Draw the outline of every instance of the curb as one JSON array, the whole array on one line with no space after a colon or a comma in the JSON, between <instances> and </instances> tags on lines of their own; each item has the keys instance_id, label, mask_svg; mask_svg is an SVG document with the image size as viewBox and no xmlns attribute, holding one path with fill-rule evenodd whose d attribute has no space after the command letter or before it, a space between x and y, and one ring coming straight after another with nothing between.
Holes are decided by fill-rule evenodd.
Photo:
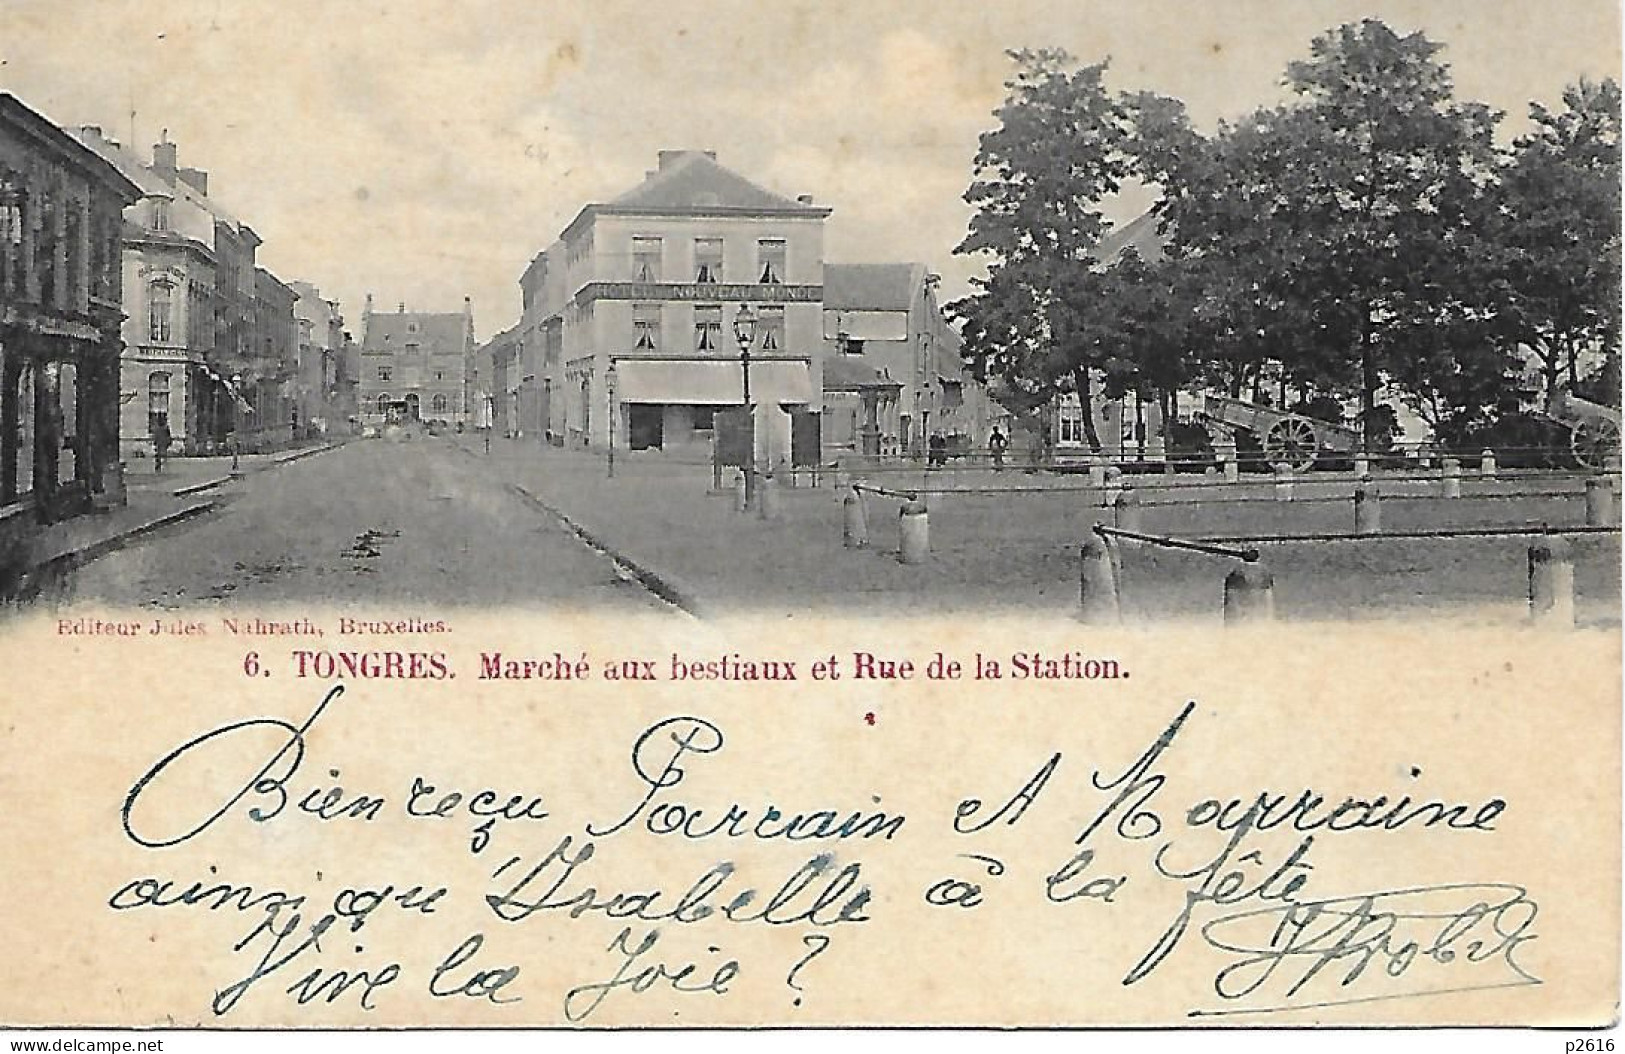
<instances>
[{"instance_id":1,"label":"curb","mask_svg":"<svg viewBox=\"0 0 1625 1054\"><path fill-rule=\"evenodd\" d=\"M610 544L593 531L560 509L518 484L504 480L503 485L524 502L554 518L584 544L608 559L662 601L696 619L704 618L703 606L692 589L677 583L671 576L651 569ZM452 443L453 448L472 460L483 462L485 457L460 444Z\"/></svg>"},{"instance_id":2,"label":"curb","mask_svg":"<svg viewBox=\"0 0 1625 1054\"><path fill-rule=\"evenodd\" d=\"M704 617L701 605L691 590L675 583L670 576L651 569L617 549L564 512L517 484L508 482L506 487L522 500L557 519L561 524L587 546L605 557L632 576L643 587L662 601L697 619Z\"/></svg>"},{"instance_id":3,"label":"curb","mask_svg":"<svg viewBox=\"0 0 1625 1054\"><path fill-rule=\"evenodd\" d=\"M174 497L185 497L205 491L217 488L231 482L235 478L229 475L180 488L171 492Z\"/></svg>"},{"instance_id":4,"label":"curb","mask_svg":"<svg viewBox=\"0 0 1625 1054\"><path fill-rule=\"evenodd\" d=\"M206 500L171 512L137 525L127 530L58 554L31 564L25 574L32 576L42 570L69 570L83 565L120 548L129 541L169 526L201 515L213 510L217 503L212 500Z\"/></svg>"}]
</instances>

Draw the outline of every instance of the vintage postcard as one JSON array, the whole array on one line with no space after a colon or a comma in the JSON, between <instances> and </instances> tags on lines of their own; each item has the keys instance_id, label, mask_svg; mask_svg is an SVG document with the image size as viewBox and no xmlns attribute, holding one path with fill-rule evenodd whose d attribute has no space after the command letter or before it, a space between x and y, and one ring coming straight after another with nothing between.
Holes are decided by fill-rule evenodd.
<instances>
[{"instance_id":1,"label":"vintage postcard","mask_svg":"<svg viewBox=\"0 0 1625 1054\"><path fill-rule=\"evenodd\" d=\"M0 712L1 1024L24 1038L92 1029L1169 1028L1518 1026L1573 1029L1571 1052L1610 1049L1621 993L1620 9L1610 0L1539 6L1500 0L652 3L5 0L0 9Z\"/></svg>"}]
</instances>

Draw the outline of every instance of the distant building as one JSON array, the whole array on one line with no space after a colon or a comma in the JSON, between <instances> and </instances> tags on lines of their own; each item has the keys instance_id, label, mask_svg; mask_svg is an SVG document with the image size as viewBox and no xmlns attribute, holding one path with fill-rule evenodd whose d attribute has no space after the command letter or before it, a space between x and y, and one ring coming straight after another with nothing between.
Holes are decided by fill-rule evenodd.
<instances>
[{"instance_id":1,"label":"distant building","mask_svg":"<svg viewBox=\"0 0 1625 1054\"><path fill-rule=\"evenodd\" d=\"M9 94L0 93L0 535L10 539L26 534L35 520L48 522L89 509L96 494L104 493L118 458L119 357L122 316L121 230L123 209L139 196L138 187L74 138Z\"/></svg>"},{"instance_id":2,"label":"distant building","mask_svg":"<svg viewBox=\"0 0 1625 1054\"><path fill-rule=\"evenodd\" d=\"M247 416L238 421L237 430L244 449L256 451L285 446L295 440L298 422L297 387L299 364L299 326L294 311L297 293L264 268L256 268L253 337L256 355L251 356L249 371L236 383L248 405Z\"/></svg>"},{"instance_id":3,"label":"distant building","mask_svg":"<svg viewBox=\"0 0 1625 1054\"><path fill-rule=\"evenodd\" d=\"M961 352L962 341L944 316L936 296L938 278L921 263L824 265L823 318L826 360L824 371L824 448L832 453L849 450L865 454L924 456L933 433L942 436L953 453L982 448L988 433L988 409L983 388L967 375Z\"/></svg>"},{"instance_id":4,"label":"distant building","mask_svg":"<svg viewBox=\"0 0 1625 1054\"><path fill-rule=\"evenodd\" d=\"M392 422L417 421L462 425L474 422L474 351L472 305L466 297L463 312L441 313L407 312L403 302L396 312L374 312L370 294L364 310L357 390L360 421L373 426Z\"/></svg>"},{"instance_id":5,"label":"distant building","mask_svg":"<svg viewBox=\"0 0 1625 1054\"><path fill-rule=\"evenodd\" d=\"M475 350L469 381L476 416L482 412L489 413L489 425L498 435L519 436L524 434L526 421L520 405L522 342L518 325L496 335ZM482 418L479 422L482 426L488 422Z\"/></svg>"},{"instance_id":6,"label":"distant building","mask_svg":"<svg viewBox=\"0 0 1625 1054\"><path fill-rule=\"evenodd\" d=\"M295 281L288 284L296 296L294 311L298 326L298 351L295 375L294 408L297 429L301 436L319 436L340 430L354 411L353 403L346 406L342 397L345 376L344 347L346 339L343 316L338 302L323 298L316 286L309 282Z\"/></svg>"}]
</instances>

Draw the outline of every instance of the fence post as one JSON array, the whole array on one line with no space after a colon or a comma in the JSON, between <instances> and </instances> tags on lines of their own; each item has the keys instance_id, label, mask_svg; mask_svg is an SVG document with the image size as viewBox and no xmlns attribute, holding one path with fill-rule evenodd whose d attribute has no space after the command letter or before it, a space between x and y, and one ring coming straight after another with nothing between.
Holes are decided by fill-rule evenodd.
<instances>
[{"instance_id":1,"label":"fence post","mask_svg":"<svg viewBox=\"0 0 1625 1054\"><path fill-rule=\"evenodd\" d=\"M1442 458L1441 467L1441 495L1445 498L1452 499L1461 497L1461 472L1459 459L1452 457Z\"/></svg>"},{"instance_id":2,"label":"fence post","mask_svg":"<svg viewBox=\"0 0 1625 1054\"><path fill-rule=\"evenodd\" d=\"M1354 470L1356 478L1362 480L1369 479L1371 474L1370 469L1370 459L1368 454L1363 452L1356 454L1354 460Z\"/></svg>"},{"instance_id":3,"label":"fence post","mask_svg":"<svg viewBox=\"0 0 1625 1054\"><path fill-rule=\"evenodd\" d=\"M1353 498L1355 533L1361 535L1380 533L1380 492L1375 483L1361 483L1354 488Z\"/></svg>"},{"instance_id":4,"label":"fence post","mask_svg":"<svg viewBox=\"0 0 1625 1054\"><path fill-rule=\"evenodd\" d=\"M903 564L922 564L930 557L928 513L925 505L916 499L910 499L901 506L899 517L900 527L900 538L899 555Z\"/></svg>"},{"instance_id":5,"label":"fence post","mask_svg":"<svg viewBox=\"0 0 1625 1054\"><path fill-rule=\"evenodd\" d=\"M1133 490L1126 486L1114 500L1115 525L1118 529L1138 532L1142 531L1141 518L1141 507L1139 495Z\"/></svg>"},{"instance_id":6,"label":"fence post","mask_svg":"<svg viewBox=\"0 0 1625 1054\"><path fill-rule=\"evenodd\" d=\"M1226 483L1238 483L1240 478L1240 467L1233 447L1223 459L1223 472Z\"/></svg>"},{"instance_id":7,"label":"fence post","mask_svg":"<svg viewBox=\"0 0 1625 1054\"><path fill-rule=\"evenodd\" d=\"M1493 450L1486 448L1481 451L1480 458L1480 475L1482 479L1492 480L1496 478L1498 470L1496 456Z\"/></svg>"},{"instance_id":8,"label":"fence post","mask_svg":"<svg viewBox=\"0 0 1625 1054\"><path fill-rule=\"evenodd\" d=\"M1226 625L1257 621L1268 621L1274 619L1273 575L1262 562L1248 562L1230 572L1224 580L1223 619Z\"/></svg>"},{"instance_id":9,"label":"fence post","mask_svg":"<svg viewBox=\"0 0 1625 1054\"><path fill-rule=\"evenodd\" d=\"M1117 580L1109 547L1104 538L1092 530L1085 538L1080 549L1079 620L1088 623L1107 623L1120 621L1120 600L1117 588Z\"/></svg>"},{"instance_id":10,"label":"fence post","mask_svg":"<svg viewBox=\"0 0 1625 1054\"><path fill-rule=\"evenodd\" d=\"M1289 502L1293 500L1294 494L1294 484L1292 471L1290 466L1284 463L1278 463L1274 466L1275 472L1275 499L1279 502Z\"/></svg>"},{"instance_id":11,"label":"fence post","mask_svg":"<svg viewBox=\"0 0 1625 1054\"><path fill-rule=\"evenodd\" d=\"M1106 484L1106 465L1104 459L1098 455L1091 455L1089 462L1089 472L1090 486L1096 489L1103 489Z\"/></svg>"},{"instance_id":12,"label":"fence post","mask_svg":"<svg viewBox=\"0 0 1625 1054\"><path fill-rule=\"evenodd\" d=\"M868 544L868 534L866 518L866 512L861 494L854 488L850 488L843 500L843 545L847 548L861 548Z\"/></svg>"},{"instance_id":13,"label":"fence post","mask_svg":"<svg viewBox=\"0 0 1625 1054\"><path fill-rule=\"evenodd\" d=\"M779 516L780 497L778 491L778 485L772 472L768 472L758 480L757 493L757 509L759 518L768 521L777 520Z\"/></svg>"},{"instance_id":14,"label":"fence post","mask_svg":"<svg viewBox=\"0 0 1625 1054\"><path fill-rule=\"evenodd\" d=\"M1610 479L1598 476L1585 479L1585 521L1587 526L1605 526L1611 524L1614 517L1612 483Z\"/></svg>"},{"instance_id":15,"label":"fence post","mask_svg":"<svg viewBox=\"0 0 1625 1054\"><path fill-rule=\"evenodd\" d=\"M748 504L746 482L743 470L737 472L734 483L735 501L735 512L744 513L748 511Z\"/></svg>"},{"instance_id":16,"label":"fence post","mask_svg":"<svg viewBox=\"0 0 1625 1054\"><path fill-rule=\"evenodd\" d=\"M1564 538L1552 536L1543 538L1530 545L1528 552L1528 593L1531 618L1536 624L1567 627L1574 624L1574 573L1569 543Z\"/></svg>"}]
</instances>

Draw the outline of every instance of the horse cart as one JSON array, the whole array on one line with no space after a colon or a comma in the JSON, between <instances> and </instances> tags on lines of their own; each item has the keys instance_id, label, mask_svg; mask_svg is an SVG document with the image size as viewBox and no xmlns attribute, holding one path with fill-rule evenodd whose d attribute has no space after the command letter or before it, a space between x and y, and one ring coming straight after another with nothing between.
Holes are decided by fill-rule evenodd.
<instances>
[{"instance_id":1,"label":"horse cart","mask_svg":"<svg viewBox=\"0 0 1625 1054\"><path fill-rule=\"evenodd\" d=\"M1600 471L1617 467L1621 446L1621 411L1577 396L1563 389L1552 399L1549 410L1540 415L1568 429L1571 453L1578 464L1585 468Z\"/></svg>"},{"instance_id":2,"label":"horse cart","mask_svg":"<svg viewBox=\"0 0 1625 1054\"><path fill-rule=\"evenodd\" d=\"M1234 442L1236 432L1248 432L1258 440L1265 463L1272 465L1284 464L1295 471L1307 471L1324 455L1351 456L1360 449L1361 435L1356 429L1226 396L1206 394L1200 419L1216 441Z\"/></svg>"}]
</instances>

